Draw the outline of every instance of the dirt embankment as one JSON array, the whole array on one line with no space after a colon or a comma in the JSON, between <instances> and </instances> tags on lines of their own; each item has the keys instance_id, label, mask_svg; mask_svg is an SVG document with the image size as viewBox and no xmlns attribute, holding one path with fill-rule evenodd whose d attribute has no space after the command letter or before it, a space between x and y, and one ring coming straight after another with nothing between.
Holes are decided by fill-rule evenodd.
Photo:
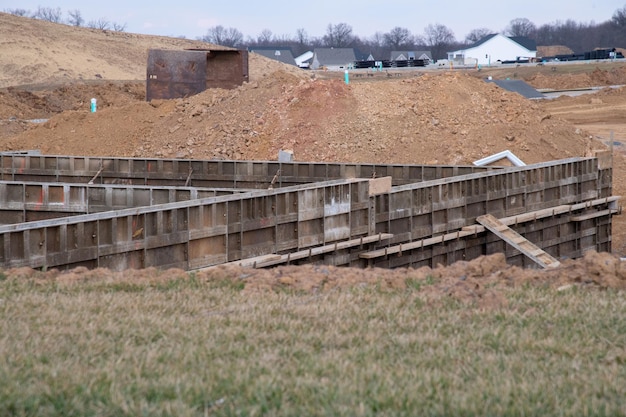
<instances>
[{"instance_id":1,"label":"dirt embankment","mask_svg":"<svg viewBox=\"0 0 626 417\"><path fill-rule=\"evenodd\" d=\"M457 73L428 74L397 80L386 80L374 83L355 82L348 85L338 80L319 80L279 69L234 90L210 90L189 98L148 103L140 99L140 86L131 83L90 86L64 87L47 96L14 90L5 92L5 102L12 100L17 102L0 108L0 117L8 118L12 109L18 119L43 117L58 108L66 111L52 115L47 123L23 125L28 128L23 133L4 138L0 145L4 150L37 149L49 154L69 154L212 159L276 159L279 149L293 149L296 160L428 164L468 164L477 159L508 149L528 163L578 156L587 156L600 146L589 134L558 118L554 118L537 104L468 75ZM97 97L100 107L96 114L87 111L89 95ZM57 97L62 97L62 103L56 103Z\"/></svg>"},{"instance_id":2,"label":"dirt embankment","mask_svg":"<svg viewBox=\"0 0 626 417\"><path fill-rule=\"evenodd\" d=\"M565 260L559 268L543 270L524 269L508 265L503 254L484 256L468 262L462 261L447 267L387 270L378 268L359 269L355 268L341 268L325 265L279 266L274 268L258 270L233 266L219 266L195 272L195 278L202 280L231 280L247 293L293 291L309 294L323 294L337 289L360 287L376 288L382 291L395 291L409 288L417 289L431 301L450 298L487 310L505 308L507 304L505 289L533 285L552 288L557 291L568 291L578 288L594 290L626 290L626 267L617 256L606 253L588 252L583 258L576 260ZM44 272L23 268L0 271L10 279L45 281L55 280L60 283L75 283L105 280L109 282L162 282L187 276L184 271L175 269L157 273L154 268L116 272L100 269L91 270L81 267L67 272L52 270Z\"/></svg>"},{"instance_id":3,"label":"dirt embankment","mask_svg":"<svg viewBox=\"0 0 626 417\"><path fill-rule=\"evenodd\" d=\"M0 87L45 83L72 82L79 80L145 80L147 63L148 49L174 49L197 48L225 49L219 46L192 40L77 27L0 13Z\"/></svg>"}]
</instances>

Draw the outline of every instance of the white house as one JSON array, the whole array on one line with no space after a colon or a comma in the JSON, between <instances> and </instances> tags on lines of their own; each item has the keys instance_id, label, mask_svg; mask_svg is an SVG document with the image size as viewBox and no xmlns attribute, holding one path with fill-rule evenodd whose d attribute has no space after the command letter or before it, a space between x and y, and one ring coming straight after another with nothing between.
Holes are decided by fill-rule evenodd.
<instances>
[{"instance_id":1,"label":"white house","mask_svg":"<svg viewBox=\"0 0 626 417\"><path fill-rule=\"evenodd\" d=\"M314 55L312 51L308 51L296 57L295 58L296 65L301 68L309 68L311 63L311 61Z\"/></svg>"},{"instance_id":2,"label":"white house","mask_svg":"<svg viewBox=\"0 0 626 417\"><path fill-rule=\"evenodd\" d=\"M535 41L526 37L509 37L499 34L491 34L472 45L466 49L448 52L448 60L459 65L489 65L504 61L513 61L523 59L536 58L537 48Z\"/></svg>"}]
</instances>

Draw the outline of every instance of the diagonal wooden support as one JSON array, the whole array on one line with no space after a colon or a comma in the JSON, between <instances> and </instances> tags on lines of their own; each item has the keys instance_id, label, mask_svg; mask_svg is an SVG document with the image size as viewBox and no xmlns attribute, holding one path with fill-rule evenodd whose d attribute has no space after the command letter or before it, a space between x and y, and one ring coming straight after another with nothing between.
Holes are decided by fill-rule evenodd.
<instances>
[{"instance_id":1,"label":"diagonal wooden support","mask_svg":"<svg viewBox=\"0 0 626 417\"><path fill-rule=\"evenodd\" d=\"M486 214L477 218L476 221L495 234L500 238L521 252L539 265L544 268L550 268L559 266L560 262L537 246L510 228L492 215Z\"/></svg>"}]
</instances>

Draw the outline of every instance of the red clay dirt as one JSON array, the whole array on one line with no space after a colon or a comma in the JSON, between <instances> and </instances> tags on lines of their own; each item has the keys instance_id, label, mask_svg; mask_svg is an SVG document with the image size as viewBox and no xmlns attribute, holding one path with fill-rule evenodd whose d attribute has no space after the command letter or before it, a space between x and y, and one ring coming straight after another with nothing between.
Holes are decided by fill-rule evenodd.
<instances>
[{"instance_id":1,"label":"red clay dirt","mask_svg":"<svg viewBox=\"0 0 626 417\"><path fill-rule=\"evenodd\" d=\"M275 160L280 149L290 149L298 161L322 161L421 164L465 164L503 150L510 150L526 163L593 155L594 150L607 149L607 125L616 130L615 143L624 140L626 88L602 91L593 95L534 102L483 81L486 75L498 76L496 69L466 72L436 71L390 71L354 78L347 86L338 74L306 71L250 54L250 82L234 90L211 89L190 98L145 102L145 67L147 48L188 47L193 41L93 31L0 14L0 67L6 88L0 89L0 150L38 149L45 154L174 158ZM505 69L499 76L521 78L538 88L562 89L626 84L626 64L615 63L607 69L598 67L583 73L552 71L543 67ZM492 265L491 277L497 270L510 277L525 276L520 282L541 275L546 282L584 284L594 261L615 263L626 251L626 222L618 215L614 219L614 255L594 255L561 268L562 278L554 278L555 272L520 271L506 267L497 256L475 261ZM314 266L296 268L286 267L254 272L255 285L287 285L308 290L330 285L339 276L341 282L351 282L350 276L367 277L369 272ZM26 45L35 50L46 50L47 40L32 33L42 23L55 53L55 65L33 68L20 59ZM623 195L626 190L624 154L617 146L614 161L614 194ZM621 272L601 272L602 278L590 281L596 286L623 288L624 278ZM94 73L93 57L118 64L90 78L84 75ZM458 281L459 269L472 269L471 263L446 268ZM401 280L406 280L408 271L384 272ZM89 112L89 99L97 98L98 112ZM466 280L449 288L473 286L474 282ZM85 47L72 50L78 35ZM438 268L426 273L447 275ZM64 50L63 38L73 39ZM323 285L316 281L323 275L327 277ZM13 31L3 38L7 26ZM329 273L316 274L322 268ZM99 49L104 41L108 48ZM285 275L296 277L286 281Z\"/></svg>"}]
</instances>

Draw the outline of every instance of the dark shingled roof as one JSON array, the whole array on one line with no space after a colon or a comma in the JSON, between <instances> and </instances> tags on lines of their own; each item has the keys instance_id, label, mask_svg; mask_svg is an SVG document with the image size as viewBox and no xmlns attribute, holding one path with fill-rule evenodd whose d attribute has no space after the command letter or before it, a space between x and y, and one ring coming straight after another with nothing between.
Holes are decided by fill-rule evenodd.
<instances>
[{"instance_id":1,"label":"dark shingled roof","mask_svg":"<svg viewBox=\"0 0 626 417\"><path fill-rule=\"evenodd\" d=\"M288 64L292 65L296 65L296 63L292 51L290 47L250 47L249 51L266 57L272 59Z\"/></svg>"},{"instance_id":2,"label":"dark shingled roof","mask_svg":"<svg viewBox=\"0 0 626 417\"><path fill-rule=\"evenodd\" d=\"M314 53L318 62L322 65L345 65L352 62L356 61L355 53L353 48L315 48Z\"/></svg>"},{"instance_id":3,"label":"dark shingled roof","mask_svg":"<svg viewBox=\"0 0 626 417\"><path fill-rule=\"evenodd\" d=\"M537 49L536 41L524 36L514 36L508 38L517 43L530 51L536 51ZM499 34L490 34L481 39L475 43L465 49L471 49L481 45L485 43Z\"/></svg>"},{"instance_id":4,"label":"dark shingled roof","mask_svg":"<svg viewBox=\"0 0 626 417\"><path fill-rule=\"evenodd\" d=\"M517 36L513 37L509 37L509 38L527 49L531 51L535 51L537 50L537 46L536 41L524 36Z\"/></svg>"},{"instance_id":5,"label":"dark shingled roof","mask_svg":"<svg viewBox=\"0 0 626 417\"><path fill-rule=\"evenodd\" d=\"M494 37L498 35L494 33L495 34L491 34L484 37L473 44L467 47L466 49L471 49L479 46L485 43Z\"/></svg>"}]
</instances>

